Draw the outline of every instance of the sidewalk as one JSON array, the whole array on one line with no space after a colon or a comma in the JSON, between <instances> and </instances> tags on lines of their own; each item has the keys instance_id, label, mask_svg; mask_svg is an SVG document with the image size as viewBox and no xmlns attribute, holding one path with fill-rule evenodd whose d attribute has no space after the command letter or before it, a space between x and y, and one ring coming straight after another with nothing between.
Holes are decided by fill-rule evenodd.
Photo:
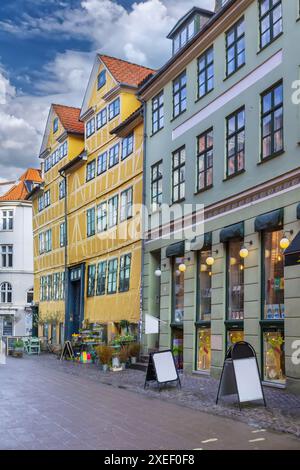
<instances>
[{"instance_id":1,"label":"sidewalk","mask_svg":"<svg viewBox=\"0 0 300 470\"><path fill-rule=\"evenodd\" d=\"M208 376L192 376L185 374L181 374L182 390L177 389L175 385L164 387L160 393L155 383L150 384L150 388L144 390L145 372L130 369L120 372L102 372L97 365L83 365L65 361L61 362L51 355L42 355L39 359L44 362L45 367L54 367L66 373L82 377L121 389L126 389L149 397L156 398L219 416L229 417L256 427L290 433L300 438L300 396L294 395L283 390L268 387L264 387L267 404L267 409L262 405L247 404L242 406L242 411L240 411L235 397L222 399L217 406L215 403L219 382Z\"/></svg>"}]
</instances>

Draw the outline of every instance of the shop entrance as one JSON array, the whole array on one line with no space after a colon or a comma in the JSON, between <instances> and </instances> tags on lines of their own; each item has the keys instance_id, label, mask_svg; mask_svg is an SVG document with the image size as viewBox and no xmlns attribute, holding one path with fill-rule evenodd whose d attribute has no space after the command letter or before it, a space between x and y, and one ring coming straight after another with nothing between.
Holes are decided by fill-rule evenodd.
<instances>
[{"instance_id":1,"label":"shop entrance","mask_svg":"<svg viewBox=\"0 0 300 470\"><path fill-rule=\"evenodd\" d=\"M67 295L67 305L65 323L65 339L70 340L73 334L78 334L79 330L82 326L82 324L84 317L84 274L85 272L84 265L69 269L69 273Z\"/></svg>"}]
</instances>

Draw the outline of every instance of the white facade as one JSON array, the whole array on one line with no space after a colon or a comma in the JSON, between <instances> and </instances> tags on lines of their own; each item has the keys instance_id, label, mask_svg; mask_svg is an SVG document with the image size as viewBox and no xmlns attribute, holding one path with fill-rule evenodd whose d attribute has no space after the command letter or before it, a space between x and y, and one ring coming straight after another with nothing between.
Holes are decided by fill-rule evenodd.
<instances>
[{"instance_id":1,"label":"white facade","mask_svg":"<svg viewBox=\"0 0 300 470\"><path fill-rule=\"evenodd\" d=\"M0 314L0 337L3 335L24 336L31 335L32 329L32 314L31 305L32 297L29 291L33 292L33 241L32 218L32 206L30 201L0 201ZM11 222L7 220L12 217L12 227L10 226Z\"/></svg>"}]
</instances>

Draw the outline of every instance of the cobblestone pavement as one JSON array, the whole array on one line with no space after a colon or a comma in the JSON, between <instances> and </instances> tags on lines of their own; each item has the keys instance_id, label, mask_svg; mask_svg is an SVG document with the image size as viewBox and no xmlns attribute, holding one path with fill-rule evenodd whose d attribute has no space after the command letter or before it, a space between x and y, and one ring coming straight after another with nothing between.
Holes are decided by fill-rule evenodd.
<instances>
[{"instance_id":1,"label":"cobblestone pavement","mask_svg":"<svg viewBox=\"0 0 300 470\"><path fill-rule=\"evenodd\" d=\"M214 400L217 383L213 379L182 376L184 388L180 391L171 386L159 393L155 387L144 392L143 387L145 373L129 370L120 373L102 372L97 366L60 362L53 356L43 355L39 357L25 357L21 359L8 358L7 365L0 367L0 449L133 449L165 450L178 449L300 449L300 439L288 434L270 432L266 427L286 428L289 421L290 432L299 432L299 399L294 396L294 402L285 394L279 399L278 392L266 391L269 402L283 404L275 411L248 407L240 413L234 404L215 407ZM294 412L297 403L298 413L289 418L282 409L292 407ZM285 396L289 402L283 406Z\"/></svg>"},{"instance_id":2,"label":"cobblestone pavement","mask_svg":"<svg viewBox=\"0 0 300 470\"><path fill-rule=\"evenodd\" d=\"M290 433L300 437L300 396L289 393L282 389L264 387L267 404L267 409L263 406L251 404L245 404L240 411L235 397L222 398L216 406L216 399L219 381L208 376L202 375L192 375L185 374L181 375L182 389L178 390L174 385L166 386L160 393L154 383L144 391L145 373L137 370L129 369L122 372L102 372L97 365L88 365L76 364L65 361L58 366L70 374L86 376L92 379L108 385L133 391L153 398L157 398L216 415L235 419L253 426L261 427L277 431ZM46 360L47 365L57 367L56 360L53 356Z\"/></svg>"}]
</instances>

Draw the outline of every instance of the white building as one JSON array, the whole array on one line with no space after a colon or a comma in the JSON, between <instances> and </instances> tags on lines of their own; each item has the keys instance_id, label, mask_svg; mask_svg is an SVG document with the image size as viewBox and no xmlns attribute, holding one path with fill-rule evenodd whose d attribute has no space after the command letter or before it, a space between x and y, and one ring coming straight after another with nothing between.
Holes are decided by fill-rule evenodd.
<instances>
[{"instance_id":1,"label":"white building","mask_svg":"<svg viewBox=\"0 0 300 470\"><path fill-rule=\"evenodd\" d=\"M32 217L32 203L25 198L35 185L41 183L40 170L28 169L20 178L0 199L0 336L23 336L30 335L32 330L32 313L31 304L33 300L33 240Z\"/></svg>"}]
</instances>

